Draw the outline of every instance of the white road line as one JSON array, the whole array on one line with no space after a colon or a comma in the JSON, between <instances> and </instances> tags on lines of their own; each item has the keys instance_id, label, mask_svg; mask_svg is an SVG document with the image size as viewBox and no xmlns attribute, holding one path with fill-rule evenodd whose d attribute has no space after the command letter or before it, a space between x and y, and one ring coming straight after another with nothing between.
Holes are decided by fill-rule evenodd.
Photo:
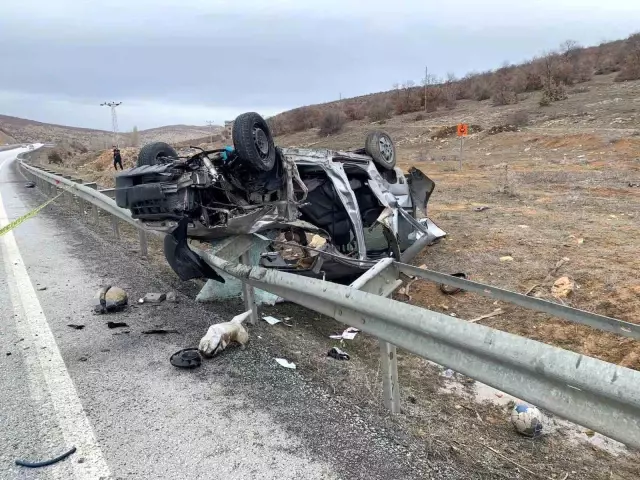
<instances>
[{"instance_id":1,"label":"white road line","mask_svg":"<svg viewBox=\"0 0 640 480\"><path fill-rule=\"evenodd\" d=\"M69 446L75 445L78 451L76 458L80 456L86 460L82 463L73 460L74 477L78 480L94 480L111 478L110 472L96 439L91 425L81 403L73 382L67 370L54 337L42 309L18 248L12 231L0 237L0 245L3 251L3 258L8 279L10 297L17 317L16 326L21 336L34 343L30 351L37 359L48 388L62 434ZM0 194L0 228L10 223ZM38 374L32 369L36 362L27 362L29 382L37 382ZM6 161L0 165L0 172L10 162Z\"/></svg>"}]
</instances>

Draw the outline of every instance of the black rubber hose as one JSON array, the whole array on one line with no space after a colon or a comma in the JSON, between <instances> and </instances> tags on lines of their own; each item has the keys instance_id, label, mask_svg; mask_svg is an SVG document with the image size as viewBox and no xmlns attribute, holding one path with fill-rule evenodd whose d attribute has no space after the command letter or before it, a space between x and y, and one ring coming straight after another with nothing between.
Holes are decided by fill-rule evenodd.
<instances>
[{"instance_id":1,"label":"black rubber hose","mask_svg":"<svg viewBox=\"0 0 640 480\"><path fill-rule=\"evenodd\" d=\"M70 450L63 454L53 459L44 461L36 462L30 462L22 460L15 460L16 465L22 466L30 468L35 468L47 466L54 464L66 458L72 454L77 450L75 446L70 449Z\"/></svg>"}]
</instances>

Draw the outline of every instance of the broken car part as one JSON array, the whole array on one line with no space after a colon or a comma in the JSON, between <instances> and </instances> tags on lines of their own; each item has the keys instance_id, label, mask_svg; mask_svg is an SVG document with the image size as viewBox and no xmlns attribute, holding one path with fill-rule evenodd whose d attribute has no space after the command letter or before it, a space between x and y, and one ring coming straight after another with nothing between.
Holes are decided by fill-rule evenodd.
<instances>
[{"instance_id":1,"label":"broken car part","mask_svg":"<svg viewBox=\"0 0 640 480\"><path fill-rule=\"evenodd\" d=\"M170 363L174 366L180 368L185 368L190 369L198 367L201 365L202 360L197 348L188 348L179 351L170 356Z\"/></svg>"},{"instance_id":2,"label":"broken car part","mask_svg":"<svg viewBox=\"0 0 640 480\"><path fill-rule=\"evenodd\" d=\"M32 468L37 468L51 465L56 463L66 458L77 451L75 446L68 451L59 456L54 458L50 460L41 461L37 462L31 462L23 460L15 460L15 464L21 466Z\"/></svg>"},{"instance_id":3,"label":"broken car part","mask_svg":"<svg viewBox=\"0 0 640 480\"><path fill-rule=\"evenodd\" d=\"M450 286L443 283L439 285L440 290L444 293L448 295L452 295L458 293L463 290L461 288L455 287ZM467 279L467 275L462 272L458 272L460 273L456 273L450 274L451 276L459 278Z\"/></svg>"}]
</instances>

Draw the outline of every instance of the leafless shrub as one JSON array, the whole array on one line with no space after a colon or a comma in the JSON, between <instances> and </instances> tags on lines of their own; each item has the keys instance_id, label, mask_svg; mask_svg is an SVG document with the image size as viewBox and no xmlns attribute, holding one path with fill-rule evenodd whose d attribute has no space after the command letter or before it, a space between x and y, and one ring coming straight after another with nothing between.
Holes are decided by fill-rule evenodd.
<instances>
[{"instance_id":1,"label":"leafless shrub","mask_svg":"<svg viewBox=\"0 0 640 480\"><path fill-rule=\"evenodd\" d=\"M614 80L618 82L633 80L640 80L640 33L633 34L625 41L624 52L624 65Z\"/></svg>"},{"instance_id":2,"label":"leafless shrub","mask_svg":"<svg viewBox=\"0 0 640 480\"><path fill-rule=\"evenodd\" d=\"M352 121L364 119L366 115L364 109L362 105L348 104L344 109L344 113L347 118Z\"/></svg>"},{"instance_id":3,"label":"leafless shrub","mask_svg":"<svg viewBox=\"0 0 640 480\"><path fill-rule=\"evenodd\" d=\"M321 119L320 124L319 135L325 136L334 134L339 132L343 129L345 124L347 120L345 115L341 111L331 111L325 112Z\"/></svg>"},{"instance_id":4,"label":"leafless shrub","mask_svg":"<svg viewBox=\"0 0 640 480\"><path fill-rule=\"evenodd\" d=\"M368 116L371 121L380 121L385 120L391 118L392 106L386 101L380 101L380 102L373 104L369 110Z\"/></svg>"},{"instance_id":5,"label":"leafless shrub","mask_svg":"<svg viewBox=\"0 0 640 480\"><path fill-rule=\"evenodd\" d=\"M60 154L57 150L52 150L52 151L48 153L48 160L50 164L62 164L63 162L62 158Z\"/></svg>"}]
</instances>

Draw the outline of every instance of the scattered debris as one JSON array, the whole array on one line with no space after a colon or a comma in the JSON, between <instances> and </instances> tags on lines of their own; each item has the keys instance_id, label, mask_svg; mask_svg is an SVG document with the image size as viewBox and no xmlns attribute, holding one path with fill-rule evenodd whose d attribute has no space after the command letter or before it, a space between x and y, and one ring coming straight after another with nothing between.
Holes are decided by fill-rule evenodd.
<instances>
[{"instance_id":1,"label":"scattered debris","mask_svg":"<svg viewBox=\"0 0 640 480\"><path fill-rule=\"evenodd\" d=\"M15 464L21 466L32 468L37 468L51 465L56 463L66 458L72 454L77 450L75 446L70 449L70 450L63 454L50 460L41 461L37 462L31 462L23 460L15 460Z\"/></svg>"},{"instance_id":2,"label":"scattered debris","mask_svg":"<svg viewBox=\"0 0 640 480\"><path fill-rule=\"evenodd\" d=\"M128 297L125 291L120 288L108 285L99 290L96 295L94 305L94 312L102 314L122 310L128 303Z\"/></svg>"},{"instance_id":3,"label":"scattered debris","mask_svg":"<svg viewBox=\"0 0 640 480\"><path fill-rule=\"evenodd\" d=\"M173 292L168 292L166 295L166 301L172 303L179 303L179 301L175 292L171 291Z\"/></svg>"},{"instance_id":4,"label":"scattered debris","mask_svg":"<svg viewBox=\"0 0 640 480\"><path fill-rule=\"evenodd\" d=\"M10 356L13 354L10 352L6 352L6 356Z\"/></svg>"},{"instance_id":5,"label":"scattered debris","mask_svg":"<svg viewBox=\"0 0 640 480\"><path fill-rule=\"evenodd\" d=\"M583 238L579 238L578 240L577 238L577 243L580 245L584 243L584 239Z\"/></svg>"},{"instance_id":6,"label":"scattered debris","mask_svg":"<svg viewBox=\"0 0 640 480\"><path fill-rule=\"evenodd\" d=\"M84 324L67 324L67 326L77 330L80 330L86 327L85 326Z\"/></svg>"},{"instance_id":7,"label":"scattered debris","mask_svg":"<svg viewBox=\"0 0 640 480\"><path fill-rule=\"evenodd\" d=\"M449 368L445 369L440 375L440 376L445 378L449 378L449 379L454 377L455 373L456 372Z\"/></svg>"},{"instance_id":8,"label":"scattered debris","mask_svg":"<svg viewBox=\"0 0 640 480\"><path fill-rule=\"evenodd\" d=\"M529 226L524 224L521 224L517 226L520 228L525 229L529 228Z\"/></svg>"},{"instance_id":9,"label":"scattered debris","mask_svg":"<svg viewBox=\"0 0 640 480\"><path fill-rule=\"evenodd\" d=\"M338 335L331 335L330 338L335 339L348 340L352 340L354 339L356 335L360 330L354 327L349 327L345 330L344 330L342 334Z\"/></svg>"},{"instance_id":10,"label":"scattered debris","mask_svg":"<svg viewBox=\"0 0 640 480\"><path fill-rule=\"evenodd\" d=\"M248 318L252 313L251 309L236 316L231 321L215 324L210 326L207 332L200 341L199 346L199 352L206 357L213 357L222 351L232 342L238 343L244 349L249 339L248 333L241 323Z\"/></svg>"},{"instance_id":11,"label":"scattered debris","mask_svg":"<svg viewBox=\"0 0 640 480\"><path fill-rule=\"evenodd\" d=\"M328 351L327 356L334 358L338 360L350 360L350 358L349 354L342 350L336 347L333 347Z\"/></svg>"},{"instance_id":12,"label":"scattered debris","mask_svg":"<svg viewBox=\"0 0 640 480\"><path fill-rule=\"evenodd\" d=\"M146 303L159 303L163 302L166 298L166 294L162 293L147 293L143 298L143 302Z\"/></svg>"},{"instance_id":13,"label":"scattered debris","mask_svg":"<svg viewBox=\"0 0 640 480\"><path fill-rule=\"evenodd\" d=\"M170 363L174 366L180 368L185 368L190 369L195 368L200 366L202 361L200 354L197 348L187 348L174 353L170 358Z\"/></svg>"},{"instance_id":14,"label":"scattered debris","mask_svg":"<svg viewBox=\"0 0 640 480\"><path fill-rule=\"evenodd\" d=\"M567 298L571 295L575 288L575 282L567 276L564 276L557 279L554 283L551 289L552 295L557 298Z\"/></svg>"},{"instance_id":15,"label":"scattered debris","mask_svg":"<svg viewBox=\"0 0 640 480\"><path fill-rule=\"evenodd\" d=\"M476 212L481 212L490 209L490 207L488 206L479 206L472 209Z\"/></svg>"},{"instance_id":16,"label":"scattered debris","mask_svg":"<svg viewBox=\"0 0 640 480\"><path fill-rule=\"evenodd\" d=\"M124 327L128 327L128 325L126 323L122 322L116 322L108 321L107 324L108 328L111 329Z\"/></svg>"},{"instance_id":17,"label":"scattered debris","mask_svg":"<svg viewBox=\"0 0 640 480\"><path fill-rule=\"evenodd\" d=\"M536 289L536 288L540 286L539 284L535 284L523 295L528 296Z\"/></svg>"},{"instance_id":18,"label":"scattered debris","mask_svg":"<svg viewBox=\"0 0 640 480\"><path fill-rule=\"evenodd\" d=\"M88 361L88 357L86 356L82 356L77 359L81 362L85 362Z\"/></svg>"},{"instance_id":19,"label":"scattered debris","mask_svg":"<svg viewBox=\"0 0 640 480\"><path fill-rule=\"evenodd\" d=\"M411 396L411 395L407 397L407 399L410 403L415 404L417 403L417 399L413 396Z\"/></svg>"},{"instance_id":20,"label":"scattered debris","mask_svg":"<svg viewBox=\"0 0 640 480\"><path fill-rule=\"evenodd\" d=\"M130 334L130 330L124 330L122 331L114 332L113 335Z\"/></svg>"},{"instance_id":21,"label":"scattered debris","mask_svg":"<svg viewBox=\"0 0 640 480\"><path fill-rule=\"evenodd\" d=\"M34 182L26 182L25 185L26 188L35 188L35 186L36 186Z\"/></svg>"},{"instance_id":22,"label":"scattered debris","mask_svg":"<svg viewBox=\"0 0 640 480\"><path fill-rule=\"evenodd\" d=\"M43 291L47 290L47 287L45 286L41 286L37 287L38 292L39 291Z\"/></svg>"},{"instance_id":23,"label":"scattered debris","mask_svg":"<svg viewBox=\"0 0 640 480\"><path fill-rule=\"evenodd\" d=\"M463 290L461 288L457 287L450 286L443 283L439 285L440 290L444 293L448 295L452 295L458 293ZM460 272L456 273L450 274L450 276L459 278L466 279L468 278L466 274L462 272Z\"/></svg>"},{"instance_id":24,"label":"scattered debris","mask_svg":"<svg viewBox=\"0 0 640 480\"><path fill-rule=\"evenodd\" d=\"M142 298L141 297L138 301L139 304L143 304L144 303L144 299Z\"/></svg>"},{"instance_id":25,"label":"scattered debris","mask_svg":"<svg viewBox=\"0 0 640 480\"><path fill-rule=\"evenodd\" d=\"M280 358L275 358L275 361L280 365L283 367L291 369L296 369L296 364L288 361L286 359Z\"/></svg>"},{"instance_id":26,"label":"scattered debris","mask_svg":"<svg viewBox=\"0 0 640 480\"><path fill-rule=\"evenodd\" d=\"M628 185L629 187L634 188L634 187L636 188L640 188L640 183L635 183L629 182Z\"/></svg>"},{"instance_id":27,"label":"scattered debris","mask_svg":"<svg viewBox=\"0 0 640 480\"><path fill-rule=\"evenodd\" d=\"M492 312L488 314L482 315L478 317L468 321L470 323L474 323L484 319L491 318L500 315L505 312L500 308L496 309Z\"/></svg>"},{"instance_id":28,"label":"scattered debris","mask_svg":"<svg viewBox=\"0 0 640 480\"><path fill-rule=\"evenodd\" d=\"M510 262L514 260L513 257L509 256L503 256L498 259L502 262Z\"/></svg>"},{"instance_id":29,"label":"scattered debris","mask_svg":"<svg viewBox=\"0 0 640 480\"><path fill-rule=\"evenodd\" d=\"M140 333L145 334L165 334L176 333L180 333L180 332L174 329L151 329L149 330L145 330Z\"/></svg>"},{"instance_id":30,"label":"scattered debris","mask_svg":"<svg viewBox=\"0 0 640 480\"><path fill-rule=\"evenodd\" d=\"M518 433L530 437L538 437L542 432L542 414L537 408L523 403L517 403L511 411L510 420Z\"/></svg>"},{"instance_id":31,"label":"scattered debris","mask_svg":"<svg viewBox=\"0 0 640 480\"><path fill-rule=\"evenodd\" d=\"M271 316L265 316L261 318L271 325L275 325L282 322L281 321L281 320Z\"/></svg>"},{"instance_id":32,"label":"scattered debris","mask_svg":"<svg viewBox=\"0 0 640 480\"><path fill-rule=\"evenodd\" d=\"M594 436L596 432L592 430L588 429L584 432L588 437L592 437Z\"/></svg>"}]
</instances>

